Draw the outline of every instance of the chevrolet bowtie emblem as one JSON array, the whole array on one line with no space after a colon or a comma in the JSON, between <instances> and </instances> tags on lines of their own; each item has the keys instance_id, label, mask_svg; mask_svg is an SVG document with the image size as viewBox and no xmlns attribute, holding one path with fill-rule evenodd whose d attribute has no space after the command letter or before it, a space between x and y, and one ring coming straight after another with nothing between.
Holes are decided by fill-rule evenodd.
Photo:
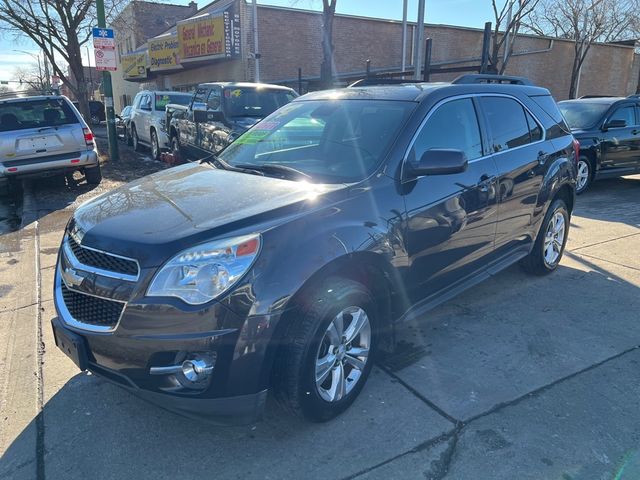
<instances>
[{"instance_id":1,"label":"chevrolet bowtie emblem","mask_svg":"<svg viewBox=\"0 0 640 480\"><path fill-rule=\"evenodd\" d=\"M64 276L65 284L69 287L75 287L80 286L84 278L80 275L71 267L64 268Z\"/></svg>"}]
</instances>

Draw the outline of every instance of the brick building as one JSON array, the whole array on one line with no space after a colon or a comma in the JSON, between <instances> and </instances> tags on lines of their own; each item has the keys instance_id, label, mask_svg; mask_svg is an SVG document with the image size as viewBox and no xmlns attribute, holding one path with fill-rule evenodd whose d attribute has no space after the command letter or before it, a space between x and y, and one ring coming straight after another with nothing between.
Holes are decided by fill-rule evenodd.
<instances>
[{"instance_id":1,"label":"brick building","mask_svg":"<svg viewBox=\"0 0 640 480\"><path fill-rule=\"evenodd\" d=\"M321 56L321 13L306 10L260 5L257 9L261 81L284 84L298 88L298 69L302 71L303 91L314 87L319 80ZM232 7L239 26L240 55L221 55L191 59L180 59L182 63L166 70L147 64L143 78L129 78L130 84L165 89L190 90L199 83L210 81L254 81L255 61L253 57L252 8L248 0L217 0L197 11L190 20L182 20L178 25L210 16L216 18ZM336 15L334 26L335 63L338 80L344 83L363 77L366 71L366 60L371 59L371 71L387 72L400 70L402 63L402 23L397 21L342 15ZM519 34L515 42L513 53L506 74L527 76L537 84L548 87L558 100L567 98L573 57L573 43L567 40ZM583 66L580 82L580 94L602 94L625 95L636 91L640 70L640 65L633 44L594 44ZM480 61L483 31L478 29L441 25L425 25L425 38L433 38L432 64L451 66L477 65ZM412 56L411 46L416 28L415 24L409 23L407 34L407 53L406 64L410 69ZM179 42L178 27L174 26L164 31L165 36ZM149 46L158 40L152 40L139 46L138 52L148 52ZM432 81L453 79L456 75L433 75ZM229 28L225 22L225 34Z\"/></svg>"},{"instance_id":2,"label":"brick building","mask_svg":"<svg viewBox=\"0 0 640 480\"><path fill-rule=\"evenodd\" d=\"M177 5L141 0L132 0L114 20L109 26L115 30L117 42L117 52L118 70L112 73L112 82L115 100L116 112L120 111L123 106L130 103L132 97L139 89L139 84L125 81L121 61L123 56L134 52L150 38L160 34L173 26L179 21L194 14L197 10L197 3L193 1L186 5Z\"/></svg>"}]
</instances>

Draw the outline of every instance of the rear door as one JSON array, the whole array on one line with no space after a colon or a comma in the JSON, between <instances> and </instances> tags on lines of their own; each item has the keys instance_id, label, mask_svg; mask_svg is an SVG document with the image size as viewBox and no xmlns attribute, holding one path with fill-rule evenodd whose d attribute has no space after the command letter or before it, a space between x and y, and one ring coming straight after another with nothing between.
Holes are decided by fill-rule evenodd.
<instances>
[{"instance_id":1,"label":"rear door","mask_svg":"<svg viewBox=\"0 0 640 480\"><path fill-rule=\"evenodd\" d=\"M67 101L62 98L46 98L33 100L25 99L0 103L0 162L7 167L13 164L17 165L27 160L41 158L59 159L63 156L76 156L87 149L84 137L83 126L80 122L79 117Z\"/></svg>"},{"instance_id":2,"label":"rear door","mask_svg":"<svg viewBox=\"0 0 640 480\"><path fill-rule=\"evenodd\" d=\"M636 109L634 103L629 103L620 105L611 112L605 120L604 125L613 120L622 120L626 123L625 127L609 129L603 133L602 155L601 168L634 168L640 159L640 128L636 113Z\"/></svg>"},{"instance_id":3,"label":"rear door","mask_svg":"<svg viewBox=\"0 0 640 480\"><path fill-rule=\"evenodd\" d=\"M498 222L496 234L496 258L517 250L528 251L534 235L533 222L534 211L546 167L548 156L553 150L552 146L547 144L541 124L525 106L516 98L508 96L482 96L479 101L487 123L491 142L490 147L498 172Z\"/></svg>"},{"instance_id":4,"label":"rear door","mask_svg":"<svg viewBox=\"0 0 640 480\"><path fill-rule=\"evenodd\" d=\"M458 174L424 176L403 184L406 212L404 235L409 264L405 281L412 301L418 301L452 286L470 276L481 272L493 252L497 217L496 191L495 182L497 171L492 157L488 156L477 112L477 103L470 97L449 100L434 108L419 131L408 153L406 162L414 158L420 158L425 151L432 149L454 149L464 151L468 160L468 169Z\"/></svg>"}]
</instances>

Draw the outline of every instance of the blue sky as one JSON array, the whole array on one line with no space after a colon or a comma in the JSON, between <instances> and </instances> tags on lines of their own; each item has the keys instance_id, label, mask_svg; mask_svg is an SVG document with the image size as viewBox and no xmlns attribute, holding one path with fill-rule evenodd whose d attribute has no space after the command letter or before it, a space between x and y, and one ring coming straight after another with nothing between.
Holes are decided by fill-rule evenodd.
<instances>
[{"instance_id":1,"label":"blue sky","mask_svg":"<svg viewBox=\"0 0 640 480\"><path fill-rule=\"evenodd\" d=\"M437 23L477 27L482 27L485 22L493 19L491 0L426 0L426 7L425 22L430 23ZM33 57L13 50L22 50L36 55L38 51L29 40L16 40L12 37L0 35L0 80L12 80L14 76L14 71L17 66L23 66L34 63ZM337 11L340 13L401 20L403 0L337 0ZM322 0L257 0L261 4L267 4L308 9L321 9ZM417 14L417 0L409 0L408 17L409 21L415 21ZM171 3L187 4L190 0L167 0ZM199 0L199 6L205 6L208 2ZM505 2L500 0L499 5ZM84 50L82 55L86 58Z\"/></svg>"}]
</instances>

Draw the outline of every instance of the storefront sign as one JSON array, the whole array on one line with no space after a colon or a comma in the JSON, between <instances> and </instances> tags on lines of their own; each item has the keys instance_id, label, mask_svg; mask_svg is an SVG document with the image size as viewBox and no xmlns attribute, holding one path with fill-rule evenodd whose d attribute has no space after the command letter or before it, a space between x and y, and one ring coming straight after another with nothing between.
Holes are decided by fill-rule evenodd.
<instances>
[{"instance_id":1,"label":"storefront sign","mask_svg":"<svg viewBox=\"0 0 640 480\"><path fill-rule=\"evenodd\" d=\"M159 71L177 69L181 68L179 58L179 49L178 34L168 35L154 39L148 41L150 67L150 71Z\"/></svg>"},{"instance_id":2,"label":"storefront sign","mask_svg":"<svg viewBox=\"0 0 640 480\"><path fill-rule=\"evenodd\" d=\"M121 59L124 76L125 79L143 79L147 77L147 55L145 51L141 53L134 53L126 55L122 55Z\"/></svg>"},{"instance_id":3,"label":"storefront sign","mask_svg":"<svg viewBox=\"0 0 640 480\"><path fill-rule=\"evenodd\" d=\"M239 16L236 12L236 6L234 4L223 11L200 16L193 19L186 20L178 23L179 58L181 63L229 57L235 57L240 55L240 27Z\"/></svg>"}]
</instances>

